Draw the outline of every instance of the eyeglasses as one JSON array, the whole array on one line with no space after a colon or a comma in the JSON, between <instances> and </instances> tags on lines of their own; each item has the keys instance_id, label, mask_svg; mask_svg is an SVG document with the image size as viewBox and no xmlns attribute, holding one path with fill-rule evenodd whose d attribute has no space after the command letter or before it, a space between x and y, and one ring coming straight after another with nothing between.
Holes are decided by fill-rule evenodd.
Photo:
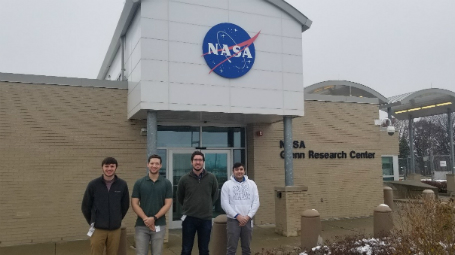
<instances>
[{"instance_id":1,"label":"eyeglasses","mask_svg":"<svg viewBox=\"0 0 455 255\"><path fill-rule=\"evenodd\" d=\"M202 159L193 159L193 161L201 162L205 160Z\"/></svg>"}]
</instances>

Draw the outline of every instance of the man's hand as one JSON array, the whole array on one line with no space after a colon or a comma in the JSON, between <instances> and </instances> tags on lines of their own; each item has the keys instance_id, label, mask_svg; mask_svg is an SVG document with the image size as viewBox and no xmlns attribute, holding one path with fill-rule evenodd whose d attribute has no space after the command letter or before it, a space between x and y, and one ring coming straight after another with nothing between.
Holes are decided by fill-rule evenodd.
<instances>
[{"instance_id":1,"label":"man's hand","mask_svg":"<svg viewBox=\"0 0 455 255\"><path fill-rule=\"evenodd\" d=\"M154 217L145 217L147 218L143 219L144 223L151 231L155 231L155 221Z\"/></svg>"},{"instance_id":2,"label":"man's hand","mask_svg":"<svg viewBox=\"0 0 455 255\"><path fill-rule=\"evenodd\" d=\"M250 219L248 215L238 215L236 219L238 220L239 224L239 226L245 226L248 222Z\"/></svg>"}]
</instances>

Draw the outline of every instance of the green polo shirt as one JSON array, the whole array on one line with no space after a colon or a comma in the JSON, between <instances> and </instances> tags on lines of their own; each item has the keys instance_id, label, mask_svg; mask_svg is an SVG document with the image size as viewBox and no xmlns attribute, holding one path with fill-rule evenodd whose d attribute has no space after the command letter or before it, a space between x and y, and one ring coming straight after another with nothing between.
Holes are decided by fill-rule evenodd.
<instances>
[{"instance_id":1,"label":"green polo shirt","mask_svg":"<svg viewBox=\"0 0 455 255\"><path fill-rule=\"evenodd\" d=\"M142 178L138 179L135 184L133 189L132 198L138 198L140 202L140 206L146 215L149 217L155 216L164 205L165 199L173 197L172 192L172 186L171 182L167 179L161 176L154 182L147 175ZM166 225L166 221L165 216L161 216L154 225ZM136 226L145 226L142 218L138 217L136 222Z\"/></svg>"}]
</instances>

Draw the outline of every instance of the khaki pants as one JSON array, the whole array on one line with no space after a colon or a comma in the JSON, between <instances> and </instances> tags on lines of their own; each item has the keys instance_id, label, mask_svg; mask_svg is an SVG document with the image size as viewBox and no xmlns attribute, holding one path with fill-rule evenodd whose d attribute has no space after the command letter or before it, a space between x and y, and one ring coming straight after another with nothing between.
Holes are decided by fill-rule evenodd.
<instances>
[{"instance_id":1,"label":"khaki pants","mask_svg":"<svg viewBox=\"0 0 455 255\"><path fill-rule=\"evenodd\" d=\"M106 247L106 255L118 255L118 250L121 233L121 228L114 230L110 230L96 229L90 239L91 251L91 255L103 255L104 248Z\"/></svg>"}]
</instances>

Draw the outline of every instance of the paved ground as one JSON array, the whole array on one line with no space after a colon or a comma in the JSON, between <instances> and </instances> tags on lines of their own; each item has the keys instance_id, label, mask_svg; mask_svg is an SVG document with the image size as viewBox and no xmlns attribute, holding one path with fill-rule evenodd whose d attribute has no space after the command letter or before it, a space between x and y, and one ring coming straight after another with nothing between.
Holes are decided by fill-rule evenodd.
<instances>
[{"instance_id":1,"label":"paved ground","mask_svg":"<svg viewBox=\"0 0 455 255\"><path fill-rule=\"evenodd\" d=\"M80 241L75 241L51 243L38 244L7 247L0 247L0 255L89 255L89 244L88 240L82 240ZM373 217L366 218L346 219L338 219L327 221L322 221L322 231L321 235L324 240L333 240L337 236L342 236L360 234L364 234L368 236L373 236ZM260 226L255 226L253 234L252 246L253 254L260 251L264 248L268 249L289 246L300 246L300 237L284 237L279 235L274 232L274 225L262 225ZM165 245L165 249L163 255L169 255L180 254L181 244L181 230L170 230L169 237L169 242ZM127 255L135 255L134 249L128 246ZM129 235L128 242L131 246L134 242L134 237ZM193 254L198 254L197 247L193 247ZM214 255L222 255L220 254L211 254ZM237 254L241 254L239 251Z\"/></svg>"}]
</instances>

